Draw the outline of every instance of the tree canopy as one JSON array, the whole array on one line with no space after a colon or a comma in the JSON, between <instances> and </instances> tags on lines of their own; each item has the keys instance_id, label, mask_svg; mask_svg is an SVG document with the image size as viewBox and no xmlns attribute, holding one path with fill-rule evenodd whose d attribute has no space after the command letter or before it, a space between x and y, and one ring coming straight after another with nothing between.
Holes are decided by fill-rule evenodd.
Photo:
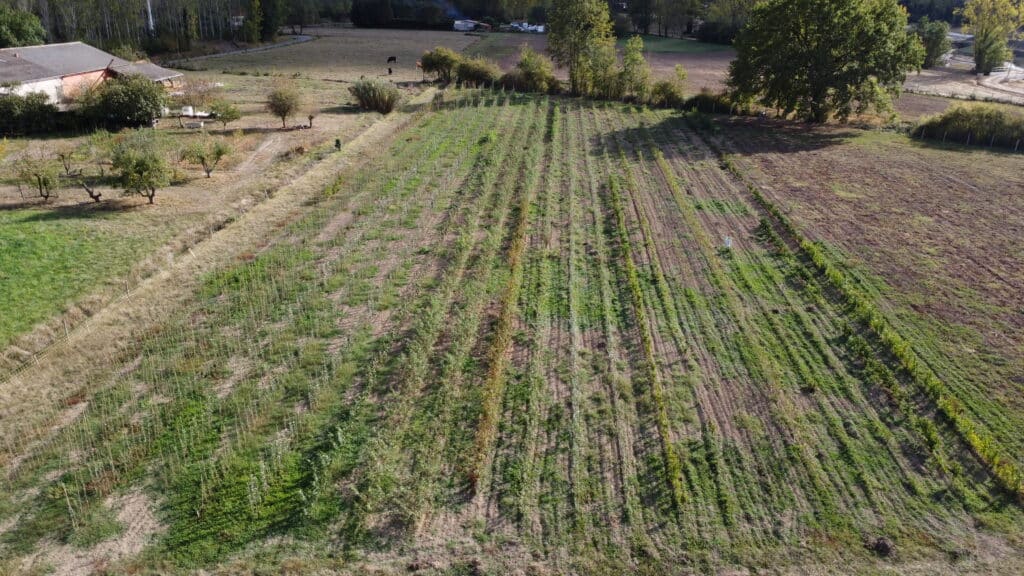
<instances>
[{"instance_id":1,"label":"tree canopy","mask_svg":"<svg viewBox=\"0 0 1024 576\"><path fill-rule=\"evenodd\" d=\"M974 34L974 52L975 68L978 73L989 75L992 70L1011 58L1012 54L1008 47L1009 36L1017 29L1020 14L1017 7L1009 0L968 0L962 9L957 12L964 20L964 31Z\"/></svg>"},{"instance_id":2,"label":"tree canopy","mask_svg":"<svg viewBox=\"0 0 1024 576\"><path fill-rule=\"evenodd\" d=\"M129 126L136 127L149 125L155 119L160 117L166 98L164 87L141 75L127 75L110 79L82 95L80 99L83 115L102 125Z\"/></svg>"},{"instance_id":3,"label":"tree canopy","mask_svg":"<svg viewBox=\"0 0 1024 576\"><path fill-rule=\"evenodd\" d=\"M925 53L923 68L931 68L938 64L943 55L951 49L951 43L948 37L950 26L945 21L932 20L925 16L920 19L916 27L917 33L921 40Z\"/></svg>"},{"instance_id":4,"label":"tree canopy","mask_svg":"<svg viewBox=\"0 0 1024 576\"><path fill-rule=\"evenodd\" d=\"M590 92L592 83L591 72L594 68L591 63L591 59L604 57L603 44L612 41L612 26L608 9L608 3L603 0L553 0L548 16L549 20L548 46L554 60L569 69L570 89L573 94L585 94Z\"/></svg>"},{"instance_id":5,"label":"tree canopy","mask_svg":"<svg viewBox=\"0 0 1024 576\"><path fill-rule=\"evenodd\" d=\"M907 72L920 67L924 56L923 48L916 35L907 31L907 14L894 0L768 0L755 6L748 24L736 38L737 57L730 66L728 83L734 99L743 102L758 101L762 104L809 121L823 122L833 115L843 119L871 108L883 110L891 106L891 97L898 94Z\"/></svg>"},{"instance_id":6,"label":"tree canopy","mask_svg":"<svg viewBox=\"0 0 1024 576\"><path fill-rule=\"evenodd\" d=\"M38 17L31 13L22 11L0 4L0 48L27 46L42 44L45 39L45 32Z\"/></svg>"}]
</instances>

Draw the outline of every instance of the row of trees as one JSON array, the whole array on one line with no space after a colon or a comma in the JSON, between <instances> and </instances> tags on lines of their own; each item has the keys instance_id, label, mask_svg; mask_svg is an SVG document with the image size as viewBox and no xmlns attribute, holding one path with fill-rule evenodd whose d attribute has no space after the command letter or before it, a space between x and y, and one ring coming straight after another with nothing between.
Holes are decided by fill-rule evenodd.
<instances>
[{"instance_id":1,"label":"row of trees","mask_svg":"<svg viewBox=\"0 0 1024 576\"><path fill-rule=\"evenodd\" d=\"M121 47L143 48L152 52L189 50L195 40L216 39L234 39L252 41L271 41L281 26L311 24L323 18L346 18L351 4L346 0L121 0L114 2L91 0L0 0L0 47L38 43L42 41L38 33L41 29L49 42L81 40L110 49ZM20 22L34 15L31 34L14 33L18 44L4 38L9 27L3 23L14 21L13 13ZM244 25L240 31L232 27L233 16L245 16Z\"/></svg>"},{"instance_id":2,"label":"row of trees","mask_svg":"<svg viewBox=\"0 0 1024 576\"><path fill-rule=\"evenodd\" d=\"M95 203L102 200L104 187L118 187L127 196L138 195L146 198L152 205L158 190L169 185L173 176L173 169L167 159L167 145L155 130L141 129L118 135L103 131L96 132L79 145L62 145L50 156L23 157L18 163L19 182L32 189L45 203L62 189L71 188L83 190ZM205 135L188 143L178 153L178 160L201 167L208 178L232 149L226 141Z\"/></svg>"}]
</instances>

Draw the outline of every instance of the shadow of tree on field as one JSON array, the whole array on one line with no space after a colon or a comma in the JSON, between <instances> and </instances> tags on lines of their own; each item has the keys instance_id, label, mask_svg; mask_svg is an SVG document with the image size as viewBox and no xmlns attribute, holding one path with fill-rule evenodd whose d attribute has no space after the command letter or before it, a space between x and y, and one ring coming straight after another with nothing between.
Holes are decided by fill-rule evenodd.
<instances>
[{"instance_id":1,"label":"shadow of tree on field","mask_svg":"<svg viewBox=\"0 0 1024 576\"><path fill-rule=\"evenodd\" d=\"M784 120L753 117L714 115L679 112L652 124L641 117L636 124L594 136L592 142L594 155L616 156L621 152L634 161L642 156L650 160L650 150L659 149L667 157L682 156L691 161L718 161L714 143L727 142L728 152L741 155L764 153L778 153L783 154L813 151L844 144L855 138L859 130L847 126L827 125L823 126Z\"/></svg>"},{"instance_id":2,"label":"shadow of tree on field","mask_svg":"<svg viewBox=\"0 0 1024 576\"><path fill-rule=\"evenodd\" d=\"M55 205L44 203L39 200L0 205L0 211L9 211L29 209L43 211L27 215L19 221L24 223L99 218L114 214L133 211L146 207L135 199L129 198L105 198L98 203L87 200L77 204Z\"/></svg>"}]
</instances>

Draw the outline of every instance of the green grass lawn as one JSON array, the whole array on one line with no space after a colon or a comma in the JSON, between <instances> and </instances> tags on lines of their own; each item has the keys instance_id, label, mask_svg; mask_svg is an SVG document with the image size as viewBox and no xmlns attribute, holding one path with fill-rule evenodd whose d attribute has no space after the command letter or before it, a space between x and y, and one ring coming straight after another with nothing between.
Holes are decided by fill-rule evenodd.
<instances>
[{"instance_id":1,"label":"green grass lawn","mask_svg":"<svg viewBox=\"0 0 1024 576\"><path fill-rule=\"evenodd\" d=\"M104 280L124 274L158 239L143 219L121 213L96 211L69 213L47 210L19 209L0 211L0 348L7 346L20 334L64 309L75 300L98 287Z\"/></svg>"},{"instance_id":2,"label":"green grass lawn","mask_svg":"<svg viewBox=\"0 0 1024 576\"><path fill-rule=\"evenodd\" d=\"M644 42L644 49L646 52L661 53L704 53L725 51L732 49L727 45L709 43L688 39L663 37L654 35L641 35ZM618 42L620 49L624 46L626 38L621 38Z\"/></svg>"}]
</instances>

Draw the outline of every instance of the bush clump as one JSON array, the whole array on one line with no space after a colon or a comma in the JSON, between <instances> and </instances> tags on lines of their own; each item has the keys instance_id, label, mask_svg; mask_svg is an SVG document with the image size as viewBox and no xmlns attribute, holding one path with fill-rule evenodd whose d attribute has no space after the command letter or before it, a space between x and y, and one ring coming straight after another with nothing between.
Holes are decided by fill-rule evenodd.
<instances>
[{"instance_id":1,"label":"bush clump","mask_svg":"<svg viewBox=\"0 0 1024 576\"><path fill-rule=\"evenodd\" d=\"M534 92L545 93L556 92L560 86L554 75L554 66L551 60L524 44L521 50L520 59L514 70L506 74L501 78L500 83L507 89L525 92Z\"/></svg>"},{"instance_id":2,"label":"bush clump","mask_svg":"<svg viewBox=\"0 0 1024 576\"><path fill-rule=\"evenodd\" d=\"M981 146L996 146L1019 150L1024 148L1024 116L1011 113L1004 109L990 105L961 105L953 107L940 115L925 119L911 132L914 137L948 141L964 144L973 144Z\"/></svg>"},{"instance_id":3,"label":"bush clump","mask_svg":"<svg viewBox=\"0 0 1024 576\"><path fill-rule=\"evenodd\" d=\"M56 107L49 103L48 95L40 92L23 95L8 93L0 93L0 134L7 135L14 135L43 132L50 130L53 126L58 111Z\"/></svg>"},{"instance_id":4,"label":"bush clump","mask_svg":"<svg viewBox=\"0 0 1024 576\"><path fill-rule=\"evenodd\" d=\"M388 114L396 108L400 100L400 92L394 84L377 79L362 79L350 86L349 91L356 99L360 108L379 112L383 114Z\"/></svg>"},{"instance_id":5,"label":"bush clump","mask_svg":"<svg viewBox=\"0 0 1024 576\"><path fill-rule=\"evenodd\" d=\"M448 48L438 46L434 50L425 52L421 58L420 63L424 73L435 75L439 81L447 83L452 81L457 67L462 59L460 55L454 51Z\"/></svg>"},{"instance_id":6,"label":"bush clump","mask_svg":"<svg viewBox=\"0 0 1024 576\"><path fill-rule=\"evenodd\" d=\"M456 78L458 82L465 86L472 87L481 87L490 85L497 81L501 75L501 70L497 65L490 61L483 58L471 58L460 60L456 67Z\"/></svg>"},{"instance_id":7,"label":"bush clump","mask_svg":"<svg viewBox=\"0 0 1024 576\"><path fill-rule=\"evenodd\" d=\"M78 99L81 115L99 126L118 127L138 127L151 125L154 120L160 117L166 100L164 87L141 75L127 75L117 77L104 82L82 94Z\"/></svg>"},{"instance_id":8,"label":"bush clump","mask_svg":"<svg viewBox=\"0 0 1024 576\"><path fill-rule=\"evenodd\" d=\"M748 114L750 111L748 105L735 103L726 92L712 92L708 90L702 90L701 92L687 99L684 103L682 107L687 110L691 110L704 113L721 114L729 113L736 114Z\"/></svg>"},{"instance_id":9,"label":"bush clump","mask_svg":"<svg viewBox=\"0 0 1024 576\"><path fill-rule=\"evenodd\" d=\"M654 83L651 88L649 101L652 106L664 108L680 108L684 107L686 99L681 86L675 82L667 80L661 80Z\"/></svg>"}]
</instances>

